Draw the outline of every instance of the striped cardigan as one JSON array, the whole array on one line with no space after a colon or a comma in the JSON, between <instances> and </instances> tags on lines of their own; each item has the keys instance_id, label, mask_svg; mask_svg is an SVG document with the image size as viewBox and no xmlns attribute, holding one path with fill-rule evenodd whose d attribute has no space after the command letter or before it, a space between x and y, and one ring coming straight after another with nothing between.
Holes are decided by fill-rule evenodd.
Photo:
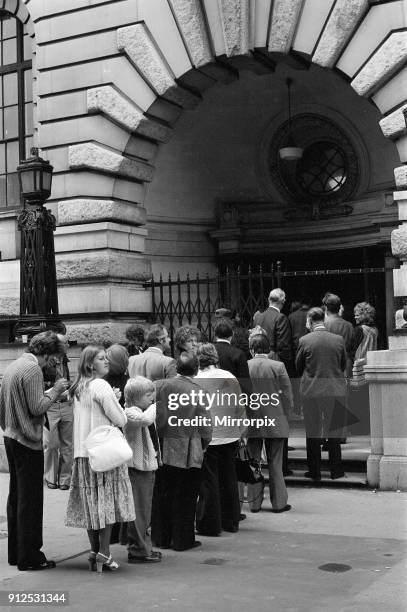
<instances>
[{"instance_id":1,"label":"striped cardigan","mask_svg":"<svg viewBox=\"0 0 407 612\"><path fill-rule=\"evenodd\" d=\"M44 384L42 371L35 356L30 353L25 353L8 366L5 370L0 391L0 426L4 431L4 435L14 439L20 443L34 450L42 450L43 415L58 398L60 394L51 389L44 396Z\"/></svg>"}]
</instances>

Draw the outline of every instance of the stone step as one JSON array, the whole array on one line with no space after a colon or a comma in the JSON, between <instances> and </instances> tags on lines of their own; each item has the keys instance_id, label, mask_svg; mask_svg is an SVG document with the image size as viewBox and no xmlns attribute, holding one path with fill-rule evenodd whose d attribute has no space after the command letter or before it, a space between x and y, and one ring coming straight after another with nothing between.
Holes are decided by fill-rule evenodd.
<instances>
[{"instance_id":1,"label":"stone step","mask_svg":"<svg viewBox=\"0 0 407 612\"><path fill-rule=\"evenodd\" d=\"M293 470L293 475L285 477L286 486L328 487L331 488L368 488L365 472L346 472L346 465L345 468L345 476L334 480L331 479L329 471L321 471L321 481L314 481L308 478L304 477L304 470ZM265 480L266 485L268 486L269 480L267 470L262 470Z\"/></svg>"},{"instance_id":2,"label":"stone step","mask_svg":"<svg viewBox=\"0 0 407 612\"><path fill-rule=\"evenodd\" d=\"M357 473L361 473L366 472L366 460L363 459L347 458L346 455L341 458L346 472ZM295 470L301 470L306 471L308 468L306 456L300 457L291 458L289 452L288 457L289 465L290 469ZM323 470L329 471L329 465L328 458L322 457L321 462L322 471Z\"/></svg>"}]
</instances>

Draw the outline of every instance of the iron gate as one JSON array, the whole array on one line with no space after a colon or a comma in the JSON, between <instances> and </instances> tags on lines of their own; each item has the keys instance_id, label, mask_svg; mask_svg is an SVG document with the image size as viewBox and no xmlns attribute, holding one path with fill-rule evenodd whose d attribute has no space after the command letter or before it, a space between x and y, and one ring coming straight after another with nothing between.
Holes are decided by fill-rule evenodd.
<instances>
[{"instance_id":1,"label":"iron gate","mask_svg":"<svg viewBox=\"0 0 407 612\"><path fill-rule=\"evenodd\" d=\"M362 275L365 280L369 274L384 273L384 267L289 271L283 270L281 262L271 263L268 269L261 265L255 268L249 266L245 269L239 266L218 271L217 275L212 277L197 274L193 277L188 275L182 280L179 275L174 280L169 273L167 281L160 275L158 280L153 278L150 284L152 292L152 306L153 320L166 326L172 339L176 328L188 324L198 327L206 339L213 341L214 314L216 309L222 307L228 308L240 316L241 324L245 327L251 327L254 313L267 307L267 297L270 290L276 287L284 288L291 279Z\"/></svg>"}]
</instances>

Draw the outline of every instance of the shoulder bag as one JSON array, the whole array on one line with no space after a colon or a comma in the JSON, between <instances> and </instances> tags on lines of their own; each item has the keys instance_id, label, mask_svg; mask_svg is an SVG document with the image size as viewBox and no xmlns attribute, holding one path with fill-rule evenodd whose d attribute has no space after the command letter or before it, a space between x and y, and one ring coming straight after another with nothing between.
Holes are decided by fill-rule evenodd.
<instances>
[{"instance_id":1,"label":"shoulder bag","mask_svg":"<svg viewBox=\"0 0 407 612\"><path fill-rule=\"evenodd\" d=\"M96 472L105 472L116 468L130 460L133 454L129 445L122 432L116 427L108 425L102 425L92 430L87 437L85 441L85 446L88 452L90 465L91 469Z\"/></svg>"}]
</instances>

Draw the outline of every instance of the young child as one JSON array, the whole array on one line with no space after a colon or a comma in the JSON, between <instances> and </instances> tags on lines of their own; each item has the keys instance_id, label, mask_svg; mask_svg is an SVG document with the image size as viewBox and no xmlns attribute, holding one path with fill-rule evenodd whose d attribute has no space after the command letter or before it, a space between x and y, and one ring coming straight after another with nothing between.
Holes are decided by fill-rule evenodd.
<instances>
[{"instance_id":1,"label":"young child","mask_svg":"<svg viewBox=\"0 0 407 612\"><path fill-rule=\"evenodd\" d=\"M133 451L133 457L128 463L128 472L132 486L136 515L135 521L127 524L128 563L155 563L161 561L161 553L152 550L150 537L147 532L150 525L152 501L155 473L158 467L155 449L148 429L156 420L155 391L153 383L148 378L137 376L128 380L124 389L125 411L128 420L124 430L126 438Z\"/></svg>"}]
</instances>

